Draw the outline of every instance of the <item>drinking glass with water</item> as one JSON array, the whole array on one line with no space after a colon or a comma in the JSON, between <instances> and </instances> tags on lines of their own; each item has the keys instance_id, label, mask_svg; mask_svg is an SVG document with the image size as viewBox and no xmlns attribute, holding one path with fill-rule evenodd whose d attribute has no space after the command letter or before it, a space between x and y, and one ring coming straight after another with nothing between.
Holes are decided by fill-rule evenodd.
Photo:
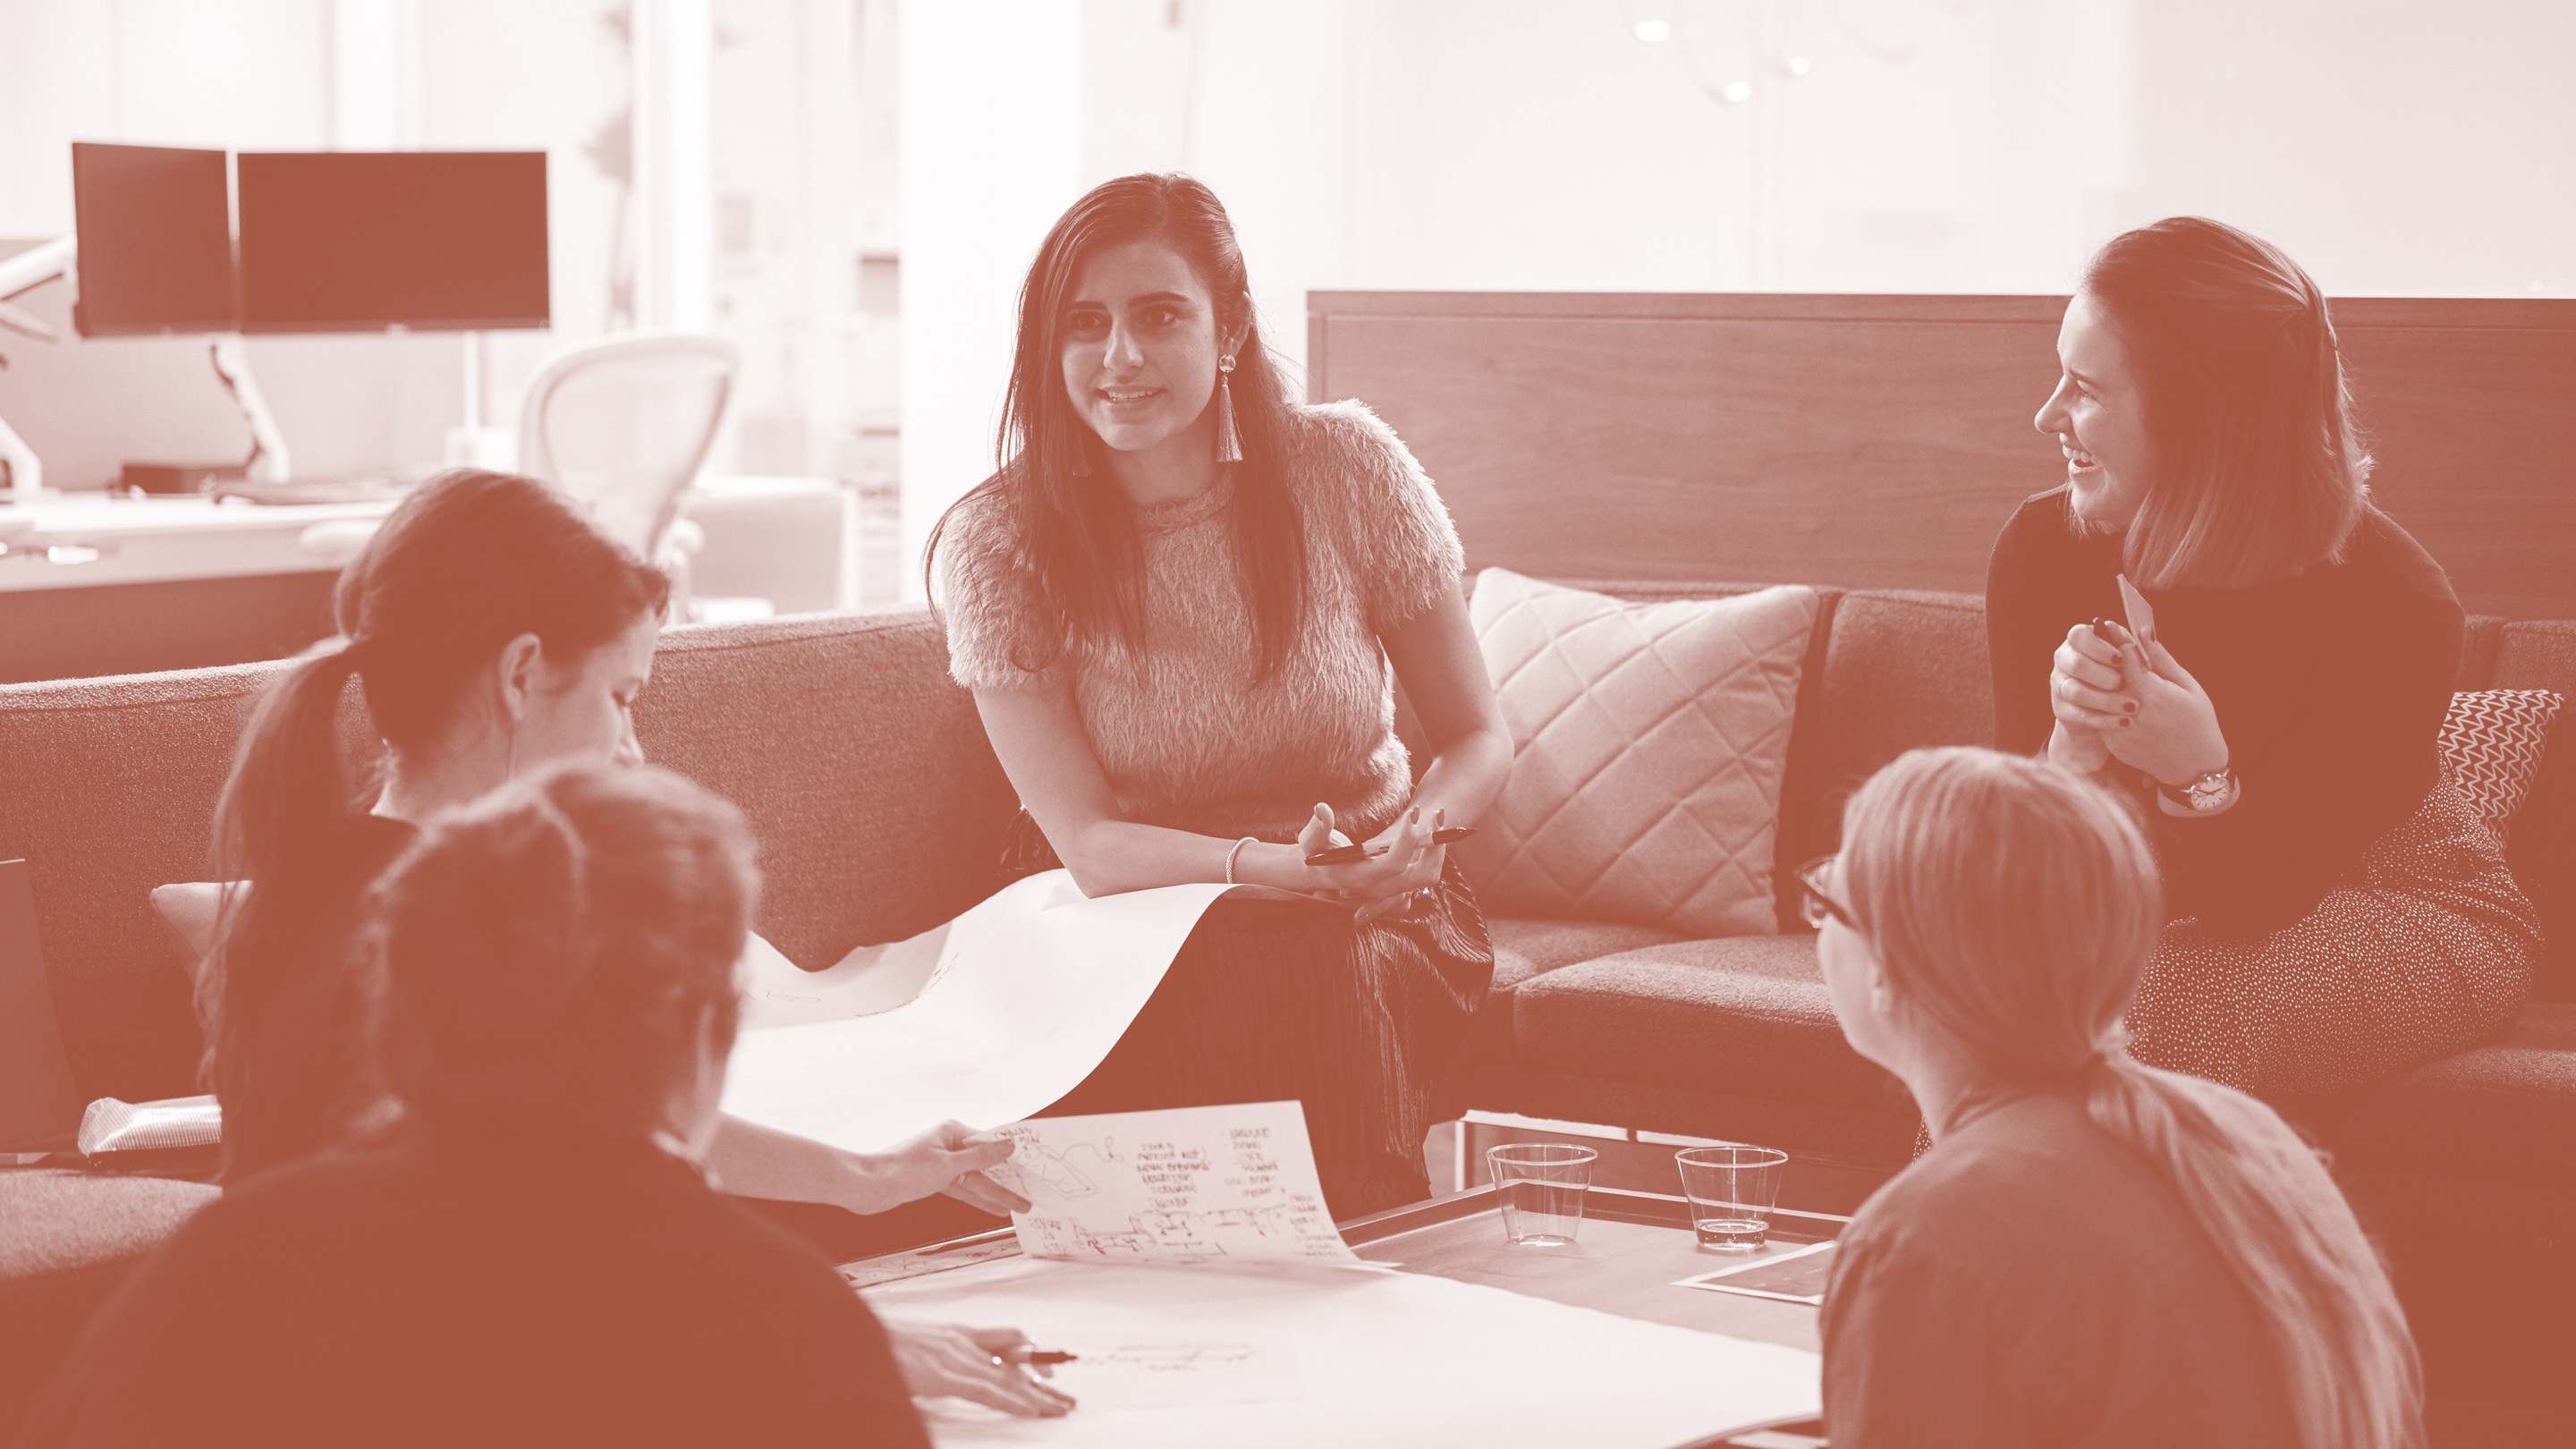
<instances>
[{"instance_id":1,"label":"drinking glass with water","mask_svg":"<svg viewBox=\"0 0 2576 1449\"><path fill-rule=\"evenodd\" d=\"M1569 1144L1527 1143L1490 1147L1488 1161L1509 1243L1538 1247L1568 1246L1574 1242L1598 1153L1593 1149Z\"/></svg>"},{"instance_id":2,"label":"drinking glass with water","mask_svg":"<svg viewBox=\"0 0 2576 1449\"><path fill-rule=\"evenodd\" d=\"M1682 1149L1675 1154L1684 1192L1689 1204L1697 1245L1706 1251L1747 1252L1763 1247L1787 1159L1787 1153L1763 1147L1731 1144Z\"/></svg>"}]
</instances>

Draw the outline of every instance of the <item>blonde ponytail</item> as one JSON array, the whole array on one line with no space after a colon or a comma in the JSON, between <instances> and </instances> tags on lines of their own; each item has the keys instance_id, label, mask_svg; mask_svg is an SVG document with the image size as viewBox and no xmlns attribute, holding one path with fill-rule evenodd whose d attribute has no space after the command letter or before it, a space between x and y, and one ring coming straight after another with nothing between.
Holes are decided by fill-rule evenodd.
<instances>
[{"instance_id":1,"label":"blonde ponytail","mask_svg":"<svg viewBox=\"0 0 2576 1449\"><path fill-rule=\"evenodd\" d=\"M2381 1263L2343 1197L2314 1153L2268 1106L2223 1086L2139 1064L2122 1051L2087 1074L2085 1104L2090 1119L2163 1172L2262 1315L2280 1359L2302 1440L2309 1449L2414 1449L2422 1444L2420 1367L2405 1321Z\"/></svg>"},{"instance_id":2,"label":"blonde ponytail","mask_svg":"<svg viewBox=\"0 0 2576 1449\"><path fill-rule=\"evenodd\" d=\"M2162 928L2161 896L2152 855L2126 804L2048 763L1983 749L1913 750L1875 775L1846 808L1841 878L1848 902L1902 1006L1940 1024L1999 1084L2020 1080L2080 1083L2089 1118L2161 1172L2245 1290L2269 1331L2305 1449L2417 1449L2423 1442L2421 1368L2385 1268L2317 1157L2267 1105L2218 1085L2146 1067L2127 1055L2122 1021Z\"/></svg>"}]
</instances>

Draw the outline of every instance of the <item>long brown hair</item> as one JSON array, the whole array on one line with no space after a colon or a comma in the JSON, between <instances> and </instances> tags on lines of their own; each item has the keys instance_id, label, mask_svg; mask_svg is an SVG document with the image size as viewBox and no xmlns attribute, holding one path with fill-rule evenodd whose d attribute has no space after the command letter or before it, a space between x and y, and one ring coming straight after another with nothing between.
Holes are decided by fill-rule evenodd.
<instances>
[{"instance_id":1,"label":"long brown hair","mask_svg":"<svg viewBox=\"0 0 2576 1449\"><path fill-rule=\"evenodd\" d=\"M365 809L358 781L340 747L337 709L350 678L358 679L374 730L395 753L429 747L451 725L473 681L514 637L534 633L551 659L575 660L667 606L667 577L603 534L546 486L521 476L457 469L425 483L398 507L337 582L333 607L341 637L307 654L265 692L244 735L216 810L213 855L219 879L252 882L249 893L230 893L198 990L208 1029L207 1073L228 1096L245 1064L247 1040L272 996L319 951L336 951L363 882L347 879Z\"/></svg>"},{"instance_id":2,"label":"long brown hair","mask_svg":"<svg viewBox=\"0 0 2576 1449\"><path fill-rule=\"evenodd\" d=\"M2125 567L2147 587L2242 587L2292 576L2338 557L2363 512L2371 463L2358 425L2325 297L2310 276L2276 246L2221 222L2185 215L2123 233L2103 246L2088 265L2081 286L2102 305L2137 374L2153 456L2153 479L2124 540Z\"/></svg>"},{"instance_id":3,"label":"long brown hair","mask_svg":"<svg viewBox=\"0 0 2576 1449\"><path fill-rule=\"evenodd\" d=\"M749 930L759 888L752 835L737 808L672 773L651 767L581 765L543 771L434 821L372 889L358 954L385 1082L413 1115L434 1120L543 1117L640 1135L658 1128L672 1092L695 1072L702 1031L720 1054L730 1045L739 1018L734 969Z\"/></svg>"},{"instance_id":4,"label":"long brown hair","mask_svg":"<svg viewBox=\"0 0 2576 1449\"><path fill-rule=\"evenodd\" d=\"M1977 748L1913 750L1878 772L1847 805L1841 874L1846 903L1877 954L1896 1008L1928 1017L1968 1050L1989 1082L2056 1081L2080 1090L2090 1120L2163 1174L2267 1323L2305 1449L2411 1449L2422 1442L2420 1367L2386 1270L2321 1162L2270 1108L2229 1088L2138 1064L2125 1049L2123 1022L2163 923L2154 856L2127 807L2100 788L2042 761Z\"/></svg>"},{"instance_id":5,"label":"long brown hair","mask_svg":"<svg viewBox=\"0 0 2576 1449\"><path fill-rule=\"evenodd\" d=\"M1185 175L1140 173L1105 182L1075 202L1048 233L1021 288L1015 356L996 445L997 471L933 525L924 557L925 588L936 599L932 574L939 543L956 506L985 501L1004 510L1018 553L1010 562L1047 615L1012 646L1015 666L1043 670L1071 646L1113 640L1135 647L1144 632L1141 549L1126 501L1106 471L1103 444L1068 398L1061 363L1065 309L1084 262L1102 250L1145 240L1167 245L1188 264L1211 295L1220 335L1242 329L1230 390L1243 458L1233 468L1232 534L1235 563L1255 627L1259 676L1271 674L1291 649L1302 618L1306 579L1302 522L1284 476L1283 455L1291 401L1285 374L1262 340L1239 243L1224 207L1206 185Z\"/></svg>"}]
</instances>

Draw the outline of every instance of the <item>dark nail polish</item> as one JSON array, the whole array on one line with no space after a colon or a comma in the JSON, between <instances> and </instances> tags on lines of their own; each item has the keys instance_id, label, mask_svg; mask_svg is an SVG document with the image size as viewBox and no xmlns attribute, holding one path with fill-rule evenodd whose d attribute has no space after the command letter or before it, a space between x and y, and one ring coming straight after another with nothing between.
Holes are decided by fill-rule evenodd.
<instances>
[{"instance_id":1,"label":"dark nail polish","mask_svg":"<svg viewBox=\"0 0 2576 1449\"><path fill-rule=\"evenodd\" d=\"M2119 721L2119 727L2124 728L2130 727L2134 723L2133 719L2127 716L2122 716Z\"/></svg>"},{"instance_id":2,"label":"dark nail polish","mask_svg":"<svg viewBox=\"0 0 2576 1449\"><path fill-rule=\"evenodd\" d=\"M2133 715L2137 713L2138 709L2138 705L2133 701L2123 702L2123 709L2126 714Z\"/></svg>"}]
</instances>

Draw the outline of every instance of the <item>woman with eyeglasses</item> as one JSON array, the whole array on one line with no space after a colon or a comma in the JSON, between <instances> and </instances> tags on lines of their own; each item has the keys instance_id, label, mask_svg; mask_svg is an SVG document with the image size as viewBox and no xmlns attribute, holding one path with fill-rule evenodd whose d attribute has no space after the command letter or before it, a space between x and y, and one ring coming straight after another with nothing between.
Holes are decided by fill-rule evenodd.
<instances>
[{"instance_id":1,"label":"woman with eyeglasses","mask_svg":"<svg viewBox=\"0 0 2576 1449\"><path fill-rule=\"evenodd\" d=\"M2464 654L2465 615L2439 562L2369 498L2370 469L2325 297L2281 249L2217 221L2177 216L2116 236L2091 260L2059 331L2060 379L2034 421L2066 454L2065 484L2028 500L2005 526L1992 554L1986 598L1998 746L2094 775L2138 800L2160 860L2172 917L2130 1018L2141 1059L2286 1101L2347 1090L2491 1038L2518 1015L2542 948L2536 914L2509 871L2500 839L2444 773L2439 739Z\"/></svg>"},{"instance_id":2,"label":"woman with eyeglasses","mask_svg":"<svg viewBox=\"0 0 2576 1449\"><path fill-rule=\"evenodd\" d=\"M1852 1048L1902 1078L1923 1113L1933 1145L1862 1208L1838 1246L1822 1317L1826 1427L1835 1448L1979 1446L2410 1449L2422 1443L2419 1365L2388 1276L2321 1163L2269 1107L2228 1087L2143 1065L2128 1053L2122 1022L2165 920L2155 861L2127 807L2106 791L2046 762L1977 749L1914 750L1879 772L1847 806L1842 854L1799 875L1834 1009Z\"/></svg>"}]
</instances>

